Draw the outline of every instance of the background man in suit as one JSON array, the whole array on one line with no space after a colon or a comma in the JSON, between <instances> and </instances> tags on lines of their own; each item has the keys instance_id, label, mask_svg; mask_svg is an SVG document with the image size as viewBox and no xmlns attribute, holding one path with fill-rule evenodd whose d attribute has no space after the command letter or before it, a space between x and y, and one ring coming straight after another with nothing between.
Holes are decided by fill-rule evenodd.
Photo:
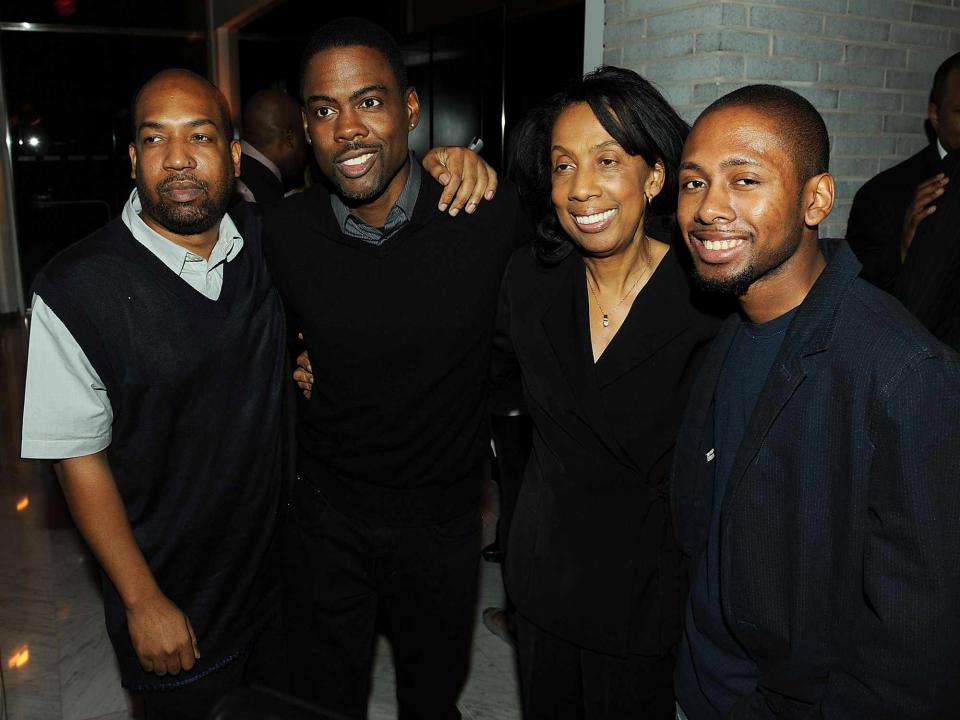
<instances>
[{"instance_id":1,"label":"background man in suit","mask_svg":"<svg viewBox=\"0 0 960 720\"><path fill-rule=\"evenodd\" d=\"M935 72L928 109L929 120L936 136L935 141L911 157L874 177L857 192L851 209L846 236L851 248L863 265L863 278L889 292L893 292L901 269L908 256L919 225L936 210L938 198L942 195L948 180L941 162L947 153L960 148L960 52L945 60Z\"/></svg>"},{"instance_id":2,"label":"background man in suit","mask_svg":"<svg viewBox=\"0 0 960 720\"><path fill-rule=\"evenodd\" d=\"M673 506L682 550L688 561L691 587L675 683L680 708L692 720L719 718L928 718L957 716L960 579L955 567L960 547L960 358L931 337L895 300L857 277L860 265L843 241L818 240L817 228L834 206L834 181L828 170L828 134L818 111L792 90L760 85L737 90L708 107L694 125L682 155L678 219L701 285L738 297L741 312L725 322L694 386L678 440L673 477Z\"/></svg>"},{"instance_id":3,"label":"background man in suit","mask_svg":"<svg viewBox=\"0 0 960 720\"><path fill-rule=\"evenodd\" d=\"M282 200L286 188L300 187L304 181L303 175L308 159L308 150L302 126L300 107L295 99L277 90L267 89L255 93L246 104L243 111L241 174L236 184L236 191L244 200L261 203L274 203Z\"/></svg>"},{"instance_id":4,"label":"background man in suit","mask_svg":"<svg viewBox=\"0 0 960 720\"><path fill-rule=\"evenodd\" d=\"M915 317L939 339L956 350L960 350L960 181L945 185L944 192L937 198L937 211L918 226L908 255L892 292ZM951 153L943 162L944 171L948 177L956 177L960 167L960 153Z\"/></svg>"}]
</instances>

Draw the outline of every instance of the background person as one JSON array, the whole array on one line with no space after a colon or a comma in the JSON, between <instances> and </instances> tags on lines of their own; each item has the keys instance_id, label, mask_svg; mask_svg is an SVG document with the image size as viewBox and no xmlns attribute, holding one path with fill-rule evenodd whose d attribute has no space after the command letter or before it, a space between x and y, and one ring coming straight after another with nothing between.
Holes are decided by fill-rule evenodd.
<instances>
[{"instance_id":1,"label":"background person","mask_svg":"<svg viewBox=\"0 0 960 720\"><path fill-rule=\"evenodd\" d=\"M287 190L299 188L304 184L304 173L309 157L308 149L303 130L299 103L293 98L278 90L266 89L257 92L249 99L243 109L241 173L236 184L236 193L248 202L275 203L281 200Z\"/></svg>"},{"instance_id":2,"label":"background person","mask_svg":"<svg viewBox=\"0 0 960 720\"><path fill-rule=\"evenodd\" d=\"M846 239L863 266L863 278L889 292L893 293L900 272L908 258L918 227L935 212L949 179L942 161L948 153L960 147L960 52L945 59L935 72L929 100L928 117L935 136L930 144L908 159L880 173L863 185L855 195L847 226Z\"/></svg>"}]
</instances>

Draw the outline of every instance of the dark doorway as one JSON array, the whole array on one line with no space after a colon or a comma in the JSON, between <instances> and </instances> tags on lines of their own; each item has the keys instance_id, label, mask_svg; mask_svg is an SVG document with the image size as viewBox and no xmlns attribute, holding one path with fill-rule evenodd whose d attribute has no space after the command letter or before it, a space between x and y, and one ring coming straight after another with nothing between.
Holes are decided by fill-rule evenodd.
<instances>
[{"instance_id":1,"label":"dark doorway","mask_svg":"<svg viewBox=\"0 0 960 720\"><path fill-rule=\"evenodd\" d=\"M59 251L82 238L119 213L132 188L128 147L132 135L129 109L134 91L153 74L166 67L183 67L205 74L206 48L202 33L178 30L166 35L133 35L104 28L102 32L89 28L83 32L1 32L0 37L10 132L22 280L28 306L30 286L37 271Z\"/></svg>"},{"instance_id":2,"label":"dark doorway","mask_svg":"<svg viewBox=\"0 0 960 720\"><path fill-rule=\"evenodd\" d=\"M289 0L246 26L239 34L241 100L268 86L298 96L300 54L312 30L329 20L344 15L360 15L384 26L398 38L407 62L411 83L417 88L423 112L420 126L411 138L411 146L417 154L443 144L466 145L474 136L484 139L484 157L499 169L503 167L504 138L525 113L582 71L584 19L584 0L553 2L519 0L497 3L474 0L452 6L427 0L368 4L361 10L338 11L309 0Z\"/></svg>"}]
</instances>

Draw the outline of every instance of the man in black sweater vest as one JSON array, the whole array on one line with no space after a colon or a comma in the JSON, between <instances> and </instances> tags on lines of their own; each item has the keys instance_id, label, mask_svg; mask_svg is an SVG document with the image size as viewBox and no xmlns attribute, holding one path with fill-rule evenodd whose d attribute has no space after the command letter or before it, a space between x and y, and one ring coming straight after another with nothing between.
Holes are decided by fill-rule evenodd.
<instances>
[{"instance_id":1,"label":"man in black sweater vest","mask_svg":"<svg viewBox=\"0 0 960 720\"><path fill-rule=\"evenodd\" d=\"M271 241L265 247L272 276L304 335L316 377L312 397L300 414L298 465L284 607L294 692L355 719L366 716L375 633L382 627L393 644L400 718L439 720L461 717L455 704L467 676L474 615L480 538L479 499L489 435L485 395L496 303L503 269L524 228L516 194L501 192L477 215L473 201L456 221L442 211L441 187L412 163L406 135L418 124L419 106L416 91L408 87L400 50L385 31L365 21L344 18L320 28L305 49L302 71L305 127L320 168L334 190L318 185L272 209L264 221Z\"/></svg>"},{"instance_id":2,"label":"man in black sweater vest","mask_svg":"<svg viewBox=\"0 0 960 720\"><path fill-rule=\"evenodd\" d=\"M258 219L245 206L226 216L240 157L225 100L207 80L186 71L165 71L143 86L134 105L135 138L129 151L137 186L120 217L59 255L41 271L36 281L24 415L23 456L62 459L62 486L76 524L102 566L106 626L118 657L124 686L144 693L147 718L170 720L205 718L223 693L246 683L282 683L283 657L279 619L279 565L275 553L275 531L282 498L282 407L287 371L282 306L262 260Z\"/></svg>"}]
</instances>

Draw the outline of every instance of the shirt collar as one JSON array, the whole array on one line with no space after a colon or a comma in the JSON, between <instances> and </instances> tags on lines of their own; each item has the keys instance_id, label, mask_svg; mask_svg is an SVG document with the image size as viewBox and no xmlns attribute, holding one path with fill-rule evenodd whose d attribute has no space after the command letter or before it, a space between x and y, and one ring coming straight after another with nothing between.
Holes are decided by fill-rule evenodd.
<instances>
[{"instance_id":1,"label":"shirt collar","mask_svg":"<svg viewBox=\"0 0 960 720\"><path fill-rule=\"evenodd\" d=\"M388 214L388 222L390 215L396 216L396 210L401 215L400 222L394 224L395 228L412 220L413 214L420 188L422 171L419 163L411 151L408 160L410 169L407 180L401 193L393 207ZM346 233L347 222L351 217L355 220L366 225L364 221L355 215L336 193L331 193L331 205L339 225L341 232Z\"/></svg>"},{"instance_id":2,"label":"shirt collar","mask_svg":"<svg viewBox=\"0 0 960 720\"><path fill-rule=\"evenodd\" d=\"M253 146L244 140L241 140L241 145L242 153L256 160L265 166L276 177L278 181L282 182L282 175L277 165Z\"/></svg>"},{"instance_id":3,"label":"shirt collar","mask_svg":"<svg viewBox=\"0 0 960 720\"><path fill-rule=\"evenodd\" d=\"M188 259L197 259L197 255L161 235L147 225L140 216L143 209L135 187L124 207L121 217L124 223L136 240L144 246L178 276L182 275L184 266ZM219 225L219 237L206 263L211 270L222 262L228 262L235 258L243 246L243 239L229 215L225 213Z\"/></svg>"},{"instance_id":4,"label":"shirt collar","mask_svg":"<svg viewBox=\"0 0 960 720\"><path fill-rule=\"evenodd\" d=\"M947 150L943 146L938 137L937 142L937 149L941 160L945 158L947 154Z\"/></svg>"}]
</instances>

